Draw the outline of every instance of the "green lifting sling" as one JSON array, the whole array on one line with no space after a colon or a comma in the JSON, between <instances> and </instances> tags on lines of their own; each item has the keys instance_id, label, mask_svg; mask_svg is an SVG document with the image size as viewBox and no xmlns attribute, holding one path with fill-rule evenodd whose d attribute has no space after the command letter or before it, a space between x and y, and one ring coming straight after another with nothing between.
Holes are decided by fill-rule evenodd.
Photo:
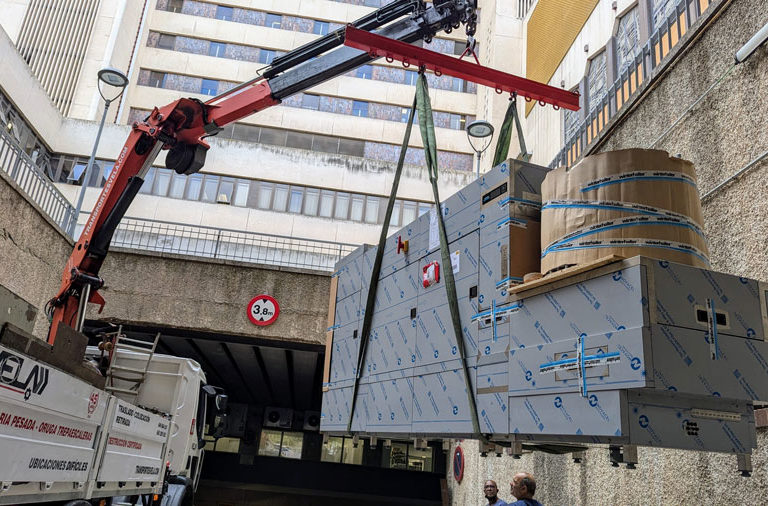
<instances>
[{"instance_id":1,"label":"green lifting sling","mask_svg":"<svg viewBox=\"0 0 768 506\"><path fill-rule=\"evenodd\" d=\"M388 227L392 212L414 118L414 112L418 111L419 125L424 146L426 163L433 192L437 217L442 265L446 266L443 270L443 278L445 283L455 340L463 368L465 385L472 423L472 430L476 438L485 441L480 429L475 399L466 358L456 290L445 228L437 184L438 178L437 155L433 115L429 98L426 78L422 69L417 82L415 99L411 109L403 142L386 211L379 242L373 266L365 308L362 330L348 423L347 432L351 433L360 378L364 365L375 301L376 292Z\"/></svg>"}]
</instances>

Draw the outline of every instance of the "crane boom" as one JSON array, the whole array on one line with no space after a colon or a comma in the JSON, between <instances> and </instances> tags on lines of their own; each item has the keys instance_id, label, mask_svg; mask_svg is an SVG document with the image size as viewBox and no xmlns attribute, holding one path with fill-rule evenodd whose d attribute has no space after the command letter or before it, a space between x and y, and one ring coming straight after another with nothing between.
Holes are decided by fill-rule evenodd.
<instances>
[{"instance_id":1,"label":"crane boom","mask_svg":"<svg viewBox=\"0 0 768 506\"><path fill-rule=\"evenodd\" d=\"M262 75L205 102L192 98L182 98L160 108L155 108L144 121L135 122L66 265L57 295L49 301L46 309L51 320L48 342L53 343L60 322L82 331L86 305L89 301L103 307L105 301L97 291L104 285L99 273L116 228L144 182L143 178L162 149L167 149L166 166L180 174L192 174L202 169L209 146L205 138L216 134L228 124L277 104L283 99L372 61L380 56L368 46L365 50L344 46L346 29L342 28L275 59ZM420 0L397 0L350 24L351 28L375 33L383 38L409 43L421 40L429 41L439 31L450 32L464 23L468 37L475 34L476 0L434 0L431 4ZM481 76L478 70L470 70L462 77L486 84L487 76ZM563 90L540 85L551 90L552 96L561 96ZM422 59L431 52L410 46L419 50ZM536 98L546 96L546 91L537 94ZM497 89L511 89L500 84Z\"/></svg>"}]
</instances>

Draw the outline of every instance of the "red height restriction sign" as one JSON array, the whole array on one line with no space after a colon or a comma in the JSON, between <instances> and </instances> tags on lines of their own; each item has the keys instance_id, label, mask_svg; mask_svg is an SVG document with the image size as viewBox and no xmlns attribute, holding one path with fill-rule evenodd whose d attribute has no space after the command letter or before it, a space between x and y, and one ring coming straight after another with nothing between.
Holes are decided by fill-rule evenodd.
<instances>
[{"instance_id":1,"label":"red height restriction sign","mask_svg":"<svg viewBox=\"0 0 768 506\"><path fill-rule=\"evenodd\" d=\"M258 295L249 302L247 309L247 316L252 323L258 326L266 326L275 322L279 314L279 304L274 298L268 295Z\"/></svg>"}]
</instances>

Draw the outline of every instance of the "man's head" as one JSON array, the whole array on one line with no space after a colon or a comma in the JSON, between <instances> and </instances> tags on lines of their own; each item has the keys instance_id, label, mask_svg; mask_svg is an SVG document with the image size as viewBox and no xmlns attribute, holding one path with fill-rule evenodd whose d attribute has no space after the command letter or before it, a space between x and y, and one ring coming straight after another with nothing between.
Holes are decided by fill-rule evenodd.
<instances>
[{"instance_id":1,"label":"man's head","mask_svg":"<svg viewBox=\"0 0 768 506\"><path fill-rule=\"evenodd\" d=\"M490 499L494 499L497 497L498 491L496 482L492 480L487 480L484 485L484 494L486 498Z\"/></svg>"},{"instance_id":2,"label":"man's head","mask_svg":"<svg viewBox=\"0 0 768 506\"><path fill-rule=\"evenodd\" d=\"M534 495L536 487L536 483L534 477L528 473L518 473L513 477L513 481L511 483L511 492L518 500L525 499L532 499Z\"/></svg>"}]
</instances>

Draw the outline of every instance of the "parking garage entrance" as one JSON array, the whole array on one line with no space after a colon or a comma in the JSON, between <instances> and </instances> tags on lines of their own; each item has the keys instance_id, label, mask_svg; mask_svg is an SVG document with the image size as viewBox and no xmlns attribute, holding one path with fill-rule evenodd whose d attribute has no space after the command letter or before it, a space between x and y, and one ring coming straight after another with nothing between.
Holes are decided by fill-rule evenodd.
<instances>
[{"instance_id":1,"label":"parking garage entrance","mask_svg":"<svg viewBox=\"0 0 768 506\"><path fill-rule=\"evenodd\" d=\"M201 482L194 503L203 506L232 506L249 504L290 505L379 505L392 504L441 505L446 465L445 454L439 444L417 449L412 441L354 440L350 437L324 437L319 431L324 347L313 344L127 324L121 326L96 320L87 320L85 329L93 344L98 344L102 334L119 330L129 338L151 341L160 333L156 352L194 359L201 365L210 384L224 388L230 398L223 427L214 435L206 428L206 441Z\"/></svg>"}]
</instances>

